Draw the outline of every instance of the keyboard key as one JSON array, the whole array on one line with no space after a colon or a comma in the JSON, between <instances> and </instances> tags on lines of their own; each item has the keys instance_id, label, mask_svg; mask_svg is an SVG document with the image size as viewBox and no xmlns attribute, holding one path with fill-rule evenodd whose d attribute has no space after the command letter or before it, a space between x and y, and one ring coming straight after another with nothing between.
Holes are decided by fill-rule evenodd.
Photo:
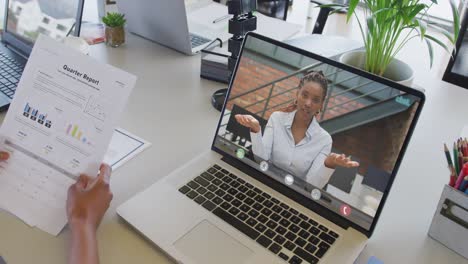
<instances>
[{"instance_id":1,"label":"keyboard key","mask_svg":"<svg viewBox=\"0 0 468 264\"><path fill-rule=\"evenodd\" d=\"M203 207L210 211L211 211L216 208L216 206L213 202L209 201L207 201L201 205L203 206Z\"/></svg>"},{"instance_id":2,"label":"keyboard key","mask_svg":"<svg viewBox=\"0 0 468 264\"><path fill-rule=\"evenodd\" d=\"M191 199L193 199L198 196L198 193L197 192L192 190L193 191L191 191L185 195Z\"/></svg>"},{"instance_id":3,"label":"keyboard key","mask_svg":"<svg viewBox=\"0 0 468 264\"><path fill-rule=\"evenodd\" d=\"M222 219L252 239L256 240L259 235L260 235L258 232L251 228L247 225L234 217L225 211L221 209L219 207L214 210L213 211L214 214Z\"/></svg>"},{"instance_id":4,"label":"keyboard key","mask_svg":"<svg viewBox=\"0 0 468 264\"><path fill-rule=\"evenodd\" d=\"M263 233L266 229L266 227L262 224L257 224L259 225L255 226L255 230L260 231L258 232Z\"/></svg>"},{"instance_id":5,"label":"keyboard key","mask_svg":"<svg viewBox=\"0 0 468 264\"><path fill-rule=\"evenodd\" d=\"M254 210L256 209L252 209L248 212L248 216L249 215L254 218L255 218L259 215L258 211Z\"/></svg>"},{"instance_id":6,"label":"keyboard key","mask_svg":"<svg viewBox=\"0 0 468 264\"><path fill-rule=\"evenodd\" d=\"M339 236L338 234L330 230L328 234L333 237L336 238L340 237Z\"/></svg>"},{"instance_id":7,"label":"keyboard key","mask_svg":"<svg viewBox=\"0 0 468 264\"><path fill-rule=\"evenodd\" d=\"M291 215L291 213L287 211L283 211L281 214L281 216L283 216L285 218L289 218Z\"/></svg>"},{"instance_id":8,"label":"keyboard key","mask_svg":"<svg viewBox=\"0 0 468 264\"><path fill-rule=\"evenodd\" d=\"M250 209L250 207L244 204L242 204L239 208L240 210L244 212L248 212Z\"/></svg>"},{"instance_id":9,"label":"keyboard key","mask_svg":"<svg viewBox=\"0 0 468 264\"><path fill-rule=\"evenodd\" d=\"M322 232L319 236L319 238L326 242L330 244L333 244L335 242L335 238L334 238L331 236L327 234Z\"/></svg>"},{"instance_id":10,"label":"keyboard key","mask_svg":"<svg viewBox=\"0 0 468 264\"><path fill-rule=\"evenodd\" d=\"M269 216L272 214L272 211L267 208L265 208L261 211L264 215Z\"/></svg>"},{"instance_id":11,"label":"keyboard key","mask_svg":"<svg viewBox=\"0 0 468 264\"><path fill-rule=\"evenodd\" d=\"M253 189L257 194L261 194L262 192L259 188L255 187Z\"/></svg>"},{"instance_id":12,"label":"keyboard key","mask_svg":"<svg viewBox=\"0 0 468 264\"><path fill-rule=\"evenodd\" d=\"M272 196L271 200L273 203L278 204L280 203L280 201L273 197Z\"/></svg>"},{"instance_id":13,"label":"keyboard key","mask_svg":"<svg viewBox=\"0 0 468 264\"><path fill-rule=\"evenodd\" d=\"M240 220L245 221L248 217L248 215L242 212L237 215L237 216Z\"/></svg>"},{"instance_id":14,"label":"keyboard key","mask_svg":"<svg viewBox=\"0 0 468 264\"><path fill-rule=\"evenodd\" d=\"M291 251L293 251L296 246L295 244L290 241L287 241L284 245L284 247Z\"/></svg>"},{"instance_id":15,"label":"keyboard key","mask_svg":"<svg viewBox=\"0 0 468 264\"><path fill-rule=\"evenodd\" d=\"M261 245L266 248L268 248L268 246L272 243L271 239L268 238L262 235L257 239L257 242Z\"/></svg>"},{"instance_id":16,"label":"keyboard key","mask_svg":"<svg viewBox=\"0 0 468 264\"><path fill-rule=\"evenodd\" d=\"M253 227L258 223L257 221L252 218L250 218L246 221L247 223L247 224Z\"/></svg>"},{"instance_id":17,"label":"keyboard key","mask_svg":"<svg viewBox=\"0 0 468 264\"><path fill-rule=\"evenodd\" d=\"M223 196L223 199L229 202L230 202L234 199L233 196L229 195L231 194L227 194Z\"/></svg>"},{"instance_id":18,"label":"keyboard key","mask_svg":"<svg viewBox=\"0 0 468 264\"><path fill-rule=\"evenodd\" d=\"M180 188L179 191L184 194L186 194L189 190L190 192L190 188L188 186L184 186Z\"/></svg>"},{"instance_id":19,"label":"keyboard key","mask_svg":"<svg viewBox=\"0 0 468 264\"><path fill-rule=\"evenodd\" d=\"M266 225L271 228L273 229L277 227L278 224L275 222L271 220L269 221L268 221Z\"/></svg>"},{"instance_id":20,"label":"keyboard key","mask_svg":"<svg viewBox=\"0 0 468 264\"><path fill-rule=\"evenodd\" d=\"M221 169L221 171L225 174L230 174L228 173L230 172L225 169Z\"/></svg>"},{"instance_id":21,"label":"keyboard key","mask_svg":"<svg viewBox=\"0 0 468 264\"><path fill-rule=\"evenodd\" d=\"M194 181L203 186L206 187L209 185L209 182L202 177L200 176L199 176L195 178Z\"/></svg>"},{"instance_id":22,"label":"keyboard key","mask_svg":"<svg viewBox=\"0 0 468 264\"><path fill-rule=\"evenodd\" d=\"M328 232L328 228L322 225L318 225L320 226L318 228L324 232Z\"/></svg>"},{"instance_id":23,"label":"keyboard key","mask_svg":"<svg viewBox=\"0 0 468 264\"><path fill-rule=\"evenodd\" d=\"M226 175L223 179L222 177L222 181L226 183L227 184L229 184L233 179L227 176Z\"/></svg>"},{"instance_id":24,"label":"keyboard key","mask_svg":"<svg viewBox=\"0 0 468 264\"><path fill-rule=\"evenodd\" d=\"M223 197L225 195L225 191L224 191L220 189L219 189L214 193L220 197Z\"/></svg>"},{"instance_id":25,"label":"keyboard key","mask_svg":"<svg viewBox=\"0 0 468 264\"><path fill-rule=\"evenodd\" d=\"M284 235L287 231L284 227L280 226L278 226L275 230L276 232L282 235Z\"/></svg>"},{"instance_id":26,"label":"keyboard key","mask_svg":"<svg viewBox=\"0 0 468 264\"><path fill-rule=\"evenodd\" d=\"M302 263L302 259L298 258L300 257L294 256L290 259L289 264L300 264Z\"/></svg>"},{"instance_id":27,"label":"keyboard key","mask_svg":"<svg viewBox=\"0 0 468 264\"><path fill-rule=\"evenodd\" d=\"M274 213L273 213L270 218L275 221L276 221L276 222L280 220L281 218L278 214Z\"/></svg>"},{"instance_id":28,"label":"keyboard key","mask_svg":"<svg viewBox=\"0 0 468 264\"><path fill-rule=\"evenodd\" d=\"M308 230L312 233L312 234L317 235L320 233L320 230L317 228L313 226Z\"/></svg>"},{"instance_id":29,"label":"keyboard key","mask_svg":"<svg viewBox=\"0 0 468 264\"><path fill-rule=\"evenodd\" d=\"M236 181L232 181L230 184L231 187L236 188L240 186L240 183Z\"/></svg>"},{"instance_id":30,"label":"keyboard key","mask_svg":"<svg viewBox=\"0 0 468 264\"><path fill-rule=\"evenodd\" d=\"M244 200L244 204L245 203L250 206L256 202L252 199L250 198L248 198Z\"/></svg>"},{"instance_id":31,"label":"keyboard key","mask_svg":"<svg viewBox=\"0 0 468 264\"><path fill-rule=\"evenodd\" d=\"M289 258L287 255L281 252L281 254L280 252L278 256L284 260L287 261Z\"/></svg>"},{"instance_id":32,"label":"keyboard key","mask_svg":"<svg viewBox=\"0 0 468 264\"><path fill-rule=\"evenodd\" d=\"M276 234L273 230L269 229L265 231L265 235L271 239L272 239L274 238Z\"/></svg>"},{"instance_id":33,"label":"keyboard key","mask_svg":"<svg viewBox=\"0 0 468 264\"><path fill-rule=\"evenodd\" d=\"M258 211L262 210L263 208L263 206L261 204L257 203L255 203L252 207Z\"/></svg>"},{"instance_id":34,"label":"keyboard key","mask_svg":"<svg viewBox=\"0 0 468 264\"><path fill-rule=\"evenodd\" d=\"M242 204L239 200L235 199L231 202L233 204L231 205L238 207Z\"/></svg>"},{"instance_id":35,"label":"keyboard key","mask_svg":"<svg viewBox=\"0 0 468 264\"><path fill-rule=\"evenodd\" d=\"M276 205L275 204L272 208L273 211L279 214L279 212L280 214L282 210L280 206Z\"/></svg>"},{"instance_id":36,"label":"keyboard key","mask_svg":"<svg viewBox=\"0 0 468 264\"><path fill-rule=\"evenodd\" d=\"M269 250L275 254L278 254L281 250L283 248L279 245L275 243L273 243L269 248Z\"/></svg>"},{"instance_id":37,"label":"keyboard key","mask_svg":"<svg viewBox=\"0 0 468 264\"><path fill-rule=\"evenodd\" d=\"M218 172L214 173L214 176L218 178L218 179L222 179L225 175L221 172Z\"/></svg>"},{"instance_id":38,"label":"keyboard key","mask_svg":"<svg viewBox=\"0 0 468 264\"><path fill-rule=\"evenodd\" d=\"M230 187L228 184L224 183L220 185L220 188L225 191L226 191L231 188Z\"/></svg>"},{"instance_id":39,"label":"keyboard key","mask_svg":"<svg viewBox=\"0 0 468 264\"><path fill-rule=\"evenodd\" d=\"M239 183L243 184L246 182L244 180L236 176L238 178L236 178Z\"/></svg>"},{"instance_id":40,"label":"keyboard key","mask_svg":"<svg viewBox=\"0 0 468 264\"><path fill-rule=\"evenodd\" d=\"M221 205L222 208L227 211L231 206L228 202L223 202Z\"/></svg>"},{"instance_id":41,"label":"keyboard key","mask_svg":"<svg viewBox=\"0 0 468 264\"><path fill-rule=\"evenodd\" d=\"M301 238L299 238L301 237L297 238L295 242L298 246L303 247L305 246L307 242Z\"/></svg>"},{"instance_id":42,"label":"keyboard key","mask_svg":"<svg viewBox=\"0 0 468 264\"><path fill-rule=\"evenodd\" d=\"M247 197L242 193L238 193L236 196L236 198L240 200L241 201L245 199Z\"/></svg>"},{"instance_id":43,"label":"keyboard key","mask_svg":"<svg viewBox=\"0 0 468 264\"><path fill-rule=\"evenodd\" d=\"M287 227L291 224L290 223L288 220L284 219L283 218L280 222L280 223L283 227Z\"/></svg>"},{"instance_id":44,"label":"keyboard key","mask_svg":"<svg viewBox=\"0 0 468 264\"><path fill-rule=\"evenodd\" d=\"M308 219L309 218L305 215L301 213L300 212L299 216L302 220L307 221Z\"/></svg>"},{"instance_id":45,"label":"keyboard key","mask_svg":"<svg viewBox=\"0 0 468 264\"><path fill-rule=\"evenodd\" d=\"M202 204L203 203L207 200L206 198L202 196L199 196L195 198L194 201L198 203L198 204Z\"/></svg>"},{"instance_id":46,"label":"keyboard key","mask_svg":"<svg viewBox=\"0 0 468 264\"><path fill-rule=\"evenodd\" d=\"M309 223L314 226L317 226L319 224L317 222L311 219L309 219L308 222Z\"/></svg>"},{"instance_id":47,"label":"keyboard key","mask_svg":"<svg viewBox=\"0 0 468 264\"><path fill-rule=\"evenodd\" d=\"M293 234L295 233L289 232L284 236L291 241L295 241L297 237L297 235Z\"/></svg>"},{"instance_id":48,"label":"keyboard key","mask_svg":"<svg viewBox=\"0 0 468 264\"><path fill-rule=\"evenodd\" d=\"M284 209L289 209L289 206L283 203L280 203L280 206Z\"/></svg>"},{"instance_id":49,"label":"keyboard key","mask_svg":"<svg viewBox=\"0 0 468 264\"><path fill-rule=\"evenodd\" d=\"M252 198L253 198L257 195L253 190L249 190L248 192L247 190L247 196L251 197Z\"/></svg>"},{"instance_id":50,"label":"keyboard key","mask_svg":"<svg viewBox=\"0 0 468 264\"><path fill-rule=\"evenodd\" d=\"M222 181L218 179L215 179L211 182L215 185L218 186L222 184L223 182Z\"/></svg>"},{"instance_id":51,"label":"keyboard key","mask_svg":"<svg viewBox=\"0 0 468 264\"><path fill-rule=\"evenodd\" d=\"M257 217L257 220L262 223L267 223L268 219L268 218L261 214Z\"/></svg>"},{"instance_id":52,"label":"keyboard key","mask_svg":"<svg viewBox=\"0 0 468 264\"><path fill-rule=\"evenodd\" d=\"M213 168L217 169L215 170L219 170L222 168L218 165L217 164L213 165Z\"/></svg>"},{"instance_id":53,"label":"keyboard key","mask_svg":"<svg viewBox=\"0 0 468 264\"><path fill-rule=\"evenodd\" d=\"M214 203L218 205L222 203L223 201L221 198L217 197L216 196L213 200L213 204Z\"/></svg>"},{"instance_id":54,"label":"keyboard key","mask_svg":"<svg viewBox=\"0 0 468 264\"><path fill-rule=\"evenodd\" d=\"M310 263L314 264L318 263L319 259L310 254L301 248L297 247L294 251L295 254L302 258L306 261Z\"/></svg>"},{"instance_id":55,"label":"keyboard key","mask_svg":"<svg viewBox=\"0 0 468 264\"><path fill-rule=\"evenodd\" d=\"M262 193L262 196L266 198L266 199L270 199L272 197L270 195L266 193Z\"/></svg>"},{"instance_id":56,"label":"keyboard key","mask_svg":"<svg viewBox=\"0 0 468 264\"><path fill-rule=\"evenodd\" d=\"M265 198L263 196L259 195L258 195L253 199L256 201L260 203L264 202L265 200Z\"/></svg>"},{"instance_id":57,"label":"keyboard key","mask_svg":"<svg viewBox=\"0 0 468 264\"><path fill-rule=\"evenodd\" d=\"M308 230L311 226L310 224L304 221L302 221L299 225L300 227L306 230Z\"/></svg>"},{"instance_id":58,"label":"keyboard key","mask_svg":"<svg viewBox=\"0 0 468 264\"><path fill-rule=\"evenodd\" d=\"M313 235L309 237L308 241L313 244L315 245L319 245L318 244L320 241L320 239Z\"/></svg>"},{"instance_id":59,"label":"keyboard key","mask_svg":"<svg viewBox=\"0 0 468 264\"><path fill-rule=\"evenodd\" d=\"M215 196L213 193L209 192L204 195L208 200L209 200L213 199Z\"/></svg>"},{"instance_id":60,"label":"keyboard key","mask_svg":"<svg viewBox=\"0 0 468 264\"><path fill-rule=\"evenodd\" d=\"M274 241L280 245L282 245L286 240L285 238L280 235L277 235L274 239Z\"/></svg>"},{"instance_id":61,"label":"keyboard key","mask_svg":"<svg viewBox=\"0 0 468 264\"><path fill-rule=\"evenodd\" d=\"M208 186L207 189L211 191L211 192L215 192L217 189L218 188L214 185L212 184Z\"/></svg>"},{"instance_id":62,"label":"keyboard key","mask_svg":"<svg viewBox=\"0 0 468 264\"><path fill-rule=\"evenodd\" d=\"M210 174L206 172L203 172L201 175L202 177L209 181L212 181L214 178L215 177Z\"/></svg>"},{"instance_id":63,"label":"keyboard key","mask_svg":"<svg viewBox=\"0 0 468 264\"><path fill-rule=\"evenodd\" d=\"M268 208L271 208L274 204L270 201L269 200L265 200L263 203L264 206Z\"/></svg>"},{"instance_id":64,"label":"keyboard key","mask_svg":"<svg viewBox=\"0 0 468 264\"><path fill-rule=\"evenodd\" d=\"M293 224L291 224L288 229L292 232L295 233L297 233L300 229L297 225Z\"/></svg>"},{"instance_id":65,"label":"keyboard key","mask_svg":"<svg viewBox=\"0 0 468 264\"><path fill-rule=\"evenodd\" d=\"M238 190L243 193L246 193L249 189L245 186L243 185L239 187Z\"/></svg>"},{"instance_id":66,"label":"keyboard key","mask_svg":"<svg viewBox=\"0 0 468 264\"><path fill-rule=\"evenodd\" d=\"M200 185L193 181L191 181L187 184L190 188L195 189L196 189L200 187Z\"/></svg>"},{"instance_id":67,"label":"keyboard key","mask_svg":"<svg viewBox=\"0 0 468 264\"><path fill-rule=\"evenodd\" d=\"M289 210L292 214L297 215L300 213L296 210L292 208L289 209Z\"/></svg>"},{"instance_id":68,"label":"keyboard key","mask_svg":"<svg viewBox=\"0 0 468 264\"><path fill-rule=\"evenodd\" d=\"M299 236L304 239L307 239L310 235L310 233L306 232L308 231L302 230L299 232Z\"/></svg>"},{"instance_id":69,"label":"keyboard key","mask_svg":"<svg viewBox=\"0 0 468 264\"><path fill-rule=\"evenodd\" d=\"M240 212L239 209L235 208L237 207L233 207L229 210L229 214L230 213L235 216Z\"/></svg>"},{"instance_id":70,"label":"keyboard key","mask_svg":"<svg viewBox=\"0 0 468 264\"><path fill-rule=\"evenodd\" d=\"M305 246L305 250L311 254L313 254L317 249L317 247L309 243L308 243L306 247Z\"/></svg>"},{"instance_id":71,"label":"keyboard key","mask_svg":"<svg viewBox=\"0 0 468 264\"><path fill-rule=\"evenodd\" d=\"M294 215L294 216L291 217L290 220L292 222L295 224L299 224L301 221L301 219L299 217Z\"/></svg>"},{"instance_id":72,"label":"keyboard key","mask_svg":"<svg viewBox=\"0 0 468 264\"><path fill-rule=\"evenodd\" d=\"M327 252L330 247L329 245L324 242L320 242L319 247L318 245L318 250L315 255L319 258L322 258L325 253Z\"/></svg>"},{"instance_id":73,"label":"keyboard key","mask_svg":"<svg viewBox=\"0 0 468 264\"><path fill-rule=\"evenodd\" d=\"M204 194L207 192L207 189L203 187L199 187L197 190L197 192L203 195Z\"/></svg>"},{"instance_id":74,"label":"keyboard key","mask_svg":"<svg viewBox=\"0 0 468 264\"><path fill-rule=\"evenodd\" d=\"M249 183L245 183L245 186L251 189L255 187Z\"/></svg>"}]
</instances>

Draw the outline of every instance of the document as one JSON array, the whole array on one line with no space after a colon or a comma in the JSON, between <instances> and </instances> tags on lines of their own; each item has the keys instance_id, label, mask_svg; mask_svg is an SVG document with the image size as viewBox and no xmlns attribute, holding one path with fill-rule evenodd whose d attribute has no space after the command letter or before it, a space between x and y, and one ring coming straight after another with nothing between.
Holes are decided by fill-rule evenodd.
<instances>
[{"instance_id":1,"label":"document","mask_svg":"<svg viewBox=\"0 0 468 264\"><path fill-rule=\"evenodd\" d=\"M151 146L151 143L121 128L115 128L109 147L105 155L104 160L105 163L111 166L113 171L117 169L125 163L143 151Z\"/></svg>"},{"instance_id":2,"label":"document","mask_svg":"<svg viewBox=\"0 0 468 264\"><path fill-rule=\"evenodd\" d=\"M0 163L0 207L15 215L31 226L35 226L55 236L62 230L67 221L65 208L68 188L81 173L95 176L104 157L113 133L116 122L124 108L131 91L135 84L136 77L119 69L101 63L45 36L41 35L35 45L18 86L15 96L0 130L1 149L10 152L10 160Z\"/></svg>"}]
</instances>

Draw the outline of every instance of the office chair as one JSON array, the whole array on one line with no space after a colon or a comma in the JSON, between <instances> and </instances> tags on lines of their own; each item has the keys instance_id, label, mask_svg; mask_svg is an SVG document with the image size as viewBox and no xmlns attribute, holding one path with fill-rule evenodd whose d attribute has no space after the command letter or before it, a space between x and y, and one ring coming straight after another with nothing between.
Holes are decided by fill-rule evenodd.
<instances>
[{"instance_id":1,"label":"office chair","mask_svg":"<svg viewBox=\"0 0 468 264\"><path fill-rule=\"evenodd\" d=\"M284 20L286 20L287 16L287 12L290 5L291 0L257 0L257 11L267 16L278 18Z\"/></svg>"}]
</instances>

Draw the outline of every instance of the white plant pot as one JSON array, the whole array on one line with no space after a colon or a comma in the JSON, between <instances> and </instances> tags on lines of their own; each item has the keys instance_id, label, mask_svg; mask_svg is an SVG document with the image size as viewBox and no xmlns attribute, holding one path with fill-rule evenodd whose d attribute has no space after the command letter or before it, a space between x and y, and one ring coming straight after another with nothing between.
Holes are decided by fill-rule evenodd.
<instances>
[{"instance_id":1,"label":"white plant pot","mask_svg":"<svg viewBox=\"0 0 468 264\"><path fill-rule=\"evenodd\" d=\"M393 59L391 63L388 65L387 69L383 75L383 77L389 79L398 83L407 86L411 88L414 77L413 71L409 65L402 61L397 59ZM347 52L341 55L339 59L340 62L360 69L364 70L365 63L366 57L366 52L362 50L357 51L353 51Z\"/></svg>"}]
</instances>

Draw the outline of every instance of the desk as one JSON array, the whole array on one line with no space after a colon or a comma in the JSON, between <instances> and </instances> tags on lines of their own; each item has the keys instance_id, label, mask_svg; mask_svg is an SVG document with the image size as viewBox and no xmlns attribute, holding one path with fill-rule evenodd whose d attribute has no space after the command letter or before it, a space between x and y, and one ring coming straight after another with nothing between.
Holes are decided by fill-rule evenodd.
<instances>
[{"instance_id":1,"label":"desk","mask_svg":"<svg viewBox=\"0 0 468 264\"><path fill-rule=\"evenodd\" d=\"M137 75L139 79L120 122L120 126L152 142L154 146L126 164L113 174L111 182L114 199L98 232L99 249L102 263L170 263L168 258L152 244L135 232L117 216L115 210L118 205L198 154L209 149L220 113L213 109L209 102L211 94L222 85L199 78L199 56L189 57L129 34L127 44L118 49L108 48L103 45L92 46L91 55L101 61L109 63ZM465 114L468 94L465 90L437 81L432 75L414 80L427 89L427 104L423 112L378 225L363 255L376 255L386 263L444 263L461 264L467 261L428 237L427 232L444 184L448 179L441 142L452 142L459 134L463 125L468 121ZM36 263L65 263L70 232L67 228L56 238L41 231L30 228L11 215L0 212L0 253L9 264ZM426 181L422 189L420 180L423 176Z\"/></svg>"}]
</instances>

